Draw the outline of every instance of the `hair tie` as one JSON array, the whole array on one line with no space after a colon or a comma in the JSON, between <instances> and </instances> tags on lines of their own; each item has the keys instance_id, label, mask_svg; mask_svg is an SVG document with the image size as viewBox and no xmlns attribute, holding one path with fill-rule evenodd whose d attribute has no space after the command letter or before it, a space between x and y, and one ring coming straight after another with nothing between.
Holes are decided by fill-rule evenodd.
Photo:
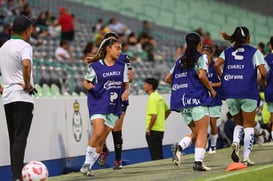
<instances>
[{"instance_id":1,"label":"hair tie","mask_svg":"<svg viewBox=\"0 0 273 181\"><path fill-rule=\"evenodd\" d=\"M244 38L245 36L245 34L242 27L239 27L241 32L241 34Z\"/></svg>"}]
</instances>

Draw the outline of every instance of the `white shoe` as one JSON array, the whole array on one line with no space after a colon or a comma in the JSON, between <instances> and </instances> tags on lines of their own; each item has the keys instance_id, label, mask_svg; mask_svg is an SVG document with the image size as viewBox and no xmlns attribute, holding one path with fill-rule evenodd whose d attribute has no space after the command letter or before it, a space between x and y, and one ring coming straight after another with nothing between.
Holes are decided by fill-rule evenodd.
<instances>
[{"instance_id":1,"label":"white shoe","mask_svg":"<svg viewBox=\"0 0 273 181\"><path fill-rule=\"evenodd\" d=\"M233 142L231 146L232 150L233 150L231 155L231 159L235 162L239 162L239 158L240 160L239 155L239 149L240 151L239 143L235 142Z\"/></svg>"},{"instance_id":2,"label":"white shoe","mask_svg":"<svg viewBox=\"0 0 273 181\"><path fill-rule=\"evenodd\" d=\"M180 148L181 147L177 144L173 144L171 148L171 149L173 156L173 162L177 165L179 166L181 163L182 158L182 154Z\"/></svg>"},{"instance_id":3,"label":"white shoe","mask_svg":"<svg viewBox=\"0 0 273 181\"><path fill-rule=\"evenodd\" d=\"M247 166L253 166L255 163L248 158L246 158L241 162Z\"/></svg>"},{"instance_id":4,"label":"white shoe","mask_svg":"<svg viewBox=\"0 0 273 181\"><path fill-rule=\"evenodd\" d=\"M258 137L258 144L261 145L264 143L264 136L262 132Z\"/></svg>"},{"instance_id":5,"label":"white shoe","mask_svg":"<svg viewBox=\"0 0 273 181\"><path fill-rule=\"evenodd\" d=\"M211 146L208 153L211 154L215 154L216 152L216 147L215 146Z\"/></svg>"},{"instance_id":6,"label":"white shoe","mask_svg":"<svg viewBox=\"0 0 273 181\"><path fill-rule=\"evenodd\" d=\"M89 170L90 164L83 164L81 169L80 170L81 173L83 174L87 174L88 170Z\"/></svg>"},{"instance_id":7,"label":"white shoe","mask_svg":"<svg viewBox=\"0 0 273 181\"><path fill-rule=\"evenodd\" d=\"M270 137L270 134L268 130L267 129L263 129L263 133L265 140L265 141L269 141Z\"/></svg>"}]
</instances>

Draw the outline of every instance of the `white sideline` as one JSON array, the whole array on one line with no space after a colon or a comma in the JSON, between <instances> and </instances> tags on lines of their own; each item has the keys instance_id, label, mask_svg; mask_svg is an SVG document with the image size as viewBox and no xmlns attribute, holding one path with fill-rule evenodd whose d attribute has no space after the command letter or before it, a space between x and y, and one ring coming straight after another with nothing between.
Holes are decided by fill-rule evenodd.
<instances>
[{"instance_id":1,"label":"white sideline","mask_svg":"<svg viewBox=\"0 0 273 181\"><path fill-rule=\"evenodd\" d=\"M246 169L246 170L239 172L231 172L231 173L220 176L219 176L212 178L205 179L205 181L210 181L226 178L232 176L237 175L248 172L250 171ZM273 165L265 165L267 166L263 166L255 169L251 169L251 171L256 171L271 167L273 167Z\"/></svg>"}]
</instances>

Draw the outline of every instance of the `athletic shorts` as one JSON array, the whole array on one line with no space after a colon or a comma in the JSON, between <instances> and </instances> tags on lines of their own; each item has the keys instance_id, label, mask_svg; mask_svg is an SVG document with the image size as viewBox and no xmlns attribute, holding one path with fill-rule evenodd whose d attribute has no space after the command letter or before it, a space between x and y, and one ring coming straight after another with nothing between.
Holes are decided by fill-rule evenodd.
<instances>
[{"instance_id":1,"label":"athletic shorts","mask_svg":"<svg viewBox=\"0 0 273 181\"><path fill-rule=\"evenodd\" d=\"M113 129L113 128L115 125L119 117L119 116L116 115L111 113L112 114L96 114L92 115L90 119L91 119L92 122L94 119L100 118L104 119L104 124L109 127Z\"/></svg>"},{"instance_id":2,"label":"athletic shorts","mask_svg":"<svg viewBox=\"0 0 273 181\"><path fill-rule=\"evenodd\" d=\"M192 122L190 121L197 121L204 117L205 115L209 115L209 110L207 106L196 106L198 107L186 108L182 109L181 112L182 115L186 124L188 125Z\"/></svg>"},{"instance_id":3,"label":"athletic shorts","mask_svg":"<svg viewBox=\"0 0 273 181\"><path fill-rule=\"evenodd\" d=\"M212 106L210 107L209 108L209 113L210 117L218 118L221 117L221 106Z\"/></svg>"},{"instance_id":4,"label":"athletic shorts","mask_svg":"<svg viewBox=\"0 0 273 181\"><path fill-rule=\"evenodd\" d=\"M251 99L242 99L236 98L232 98L230 99L226 99L226 103L229 111L232 116L237 115L241 110L245 112L251 112L255 110L256 110L257 106L257 100Z\"/></svg>"},{"instance_id":5,"label":"athletic shorts","mask_svg":"<svg viewBox=\"0 0 273 181\"><path fill-rule=\"evenodd\" d=\"M273 113L273 102L269 102L271 103L267 103L267 108L268 112Z\"/></svg>"}]
</instances>

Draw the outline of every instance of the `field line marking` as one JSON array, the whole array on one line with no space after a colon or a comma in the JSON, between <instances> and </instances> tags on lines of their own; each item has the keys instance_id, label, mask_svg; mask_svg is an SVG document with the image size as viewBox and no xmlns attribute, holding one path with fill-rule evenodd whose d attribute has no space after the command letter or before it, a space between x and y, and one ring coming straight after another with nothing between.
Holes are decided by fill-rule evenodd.
<instances>
[{"instance_id":1,"label":"field line marking","mask_svg":"<svg viewBox=\"0 0 273 181\"><path fill-rule=\"evenodd\" d=\"M245 170L241 172L231 173L225 175L219 176L212 178L205 179L205 181L211 181L220 179L236 175L248 172L250 170ZM251 169L251 171L255 171L260 170L271 167L273 167L272 163L271 165L268 165L260 167L255 169Z\"/></svg>"}]
</instances>

